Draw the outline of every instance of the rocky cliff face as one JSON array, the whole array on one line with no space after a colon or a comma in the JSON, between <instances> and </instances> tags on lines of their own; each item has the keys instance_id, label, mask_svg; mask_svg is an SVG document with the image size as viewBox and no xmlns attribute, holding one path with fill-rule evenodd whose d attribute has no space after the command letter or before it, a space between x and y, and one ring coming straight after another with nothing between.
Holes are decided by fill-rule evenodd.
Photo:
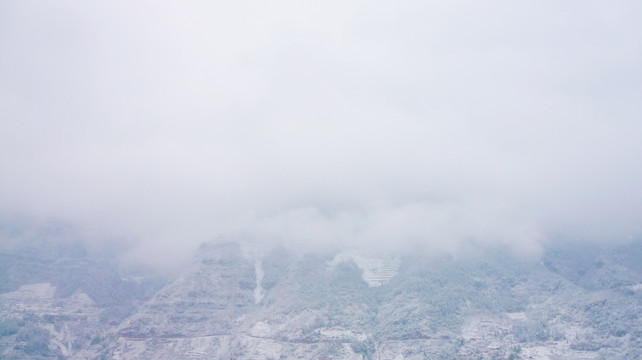
<instances>
[{"instance_id":1,"label":"rocky cliff face","mask_svg":"<svg viewBox=\"0 0 642 360\"><path fill-rule=\"evenodd\" d=\"M101 347L116 327L163 286L165 280L151 272L135 268L124 268L108 257L89 255L87 249L79 243L61 240L58 231L52 236L47 232L29 236L9 236L0 233L0 359L39 359L96 358Z\"/></svg>"},{"instance_id":2,"label":"rocky cliff face","mask_svg":"<svg viewBox=\"0 0 642 360\"><path fill-rule=\"evenodd\" d=\"M136 359L518 359L633 359L642 357L642 272L640 267L642 244L596 251L570 246L551 249L540 259L523 260L498 252L460 259L423 255L390 257L346 252L335 252L295 255L281 248L261 252L251 251L238 244L204 244L190 263L151 297L133 308L127 317L115 323L100 322L100 314L108 309L80 289L65 297L56 297L54 287L45 283L26 285L1 295L3 318L20 318L24 323L12 334L2 336L3 356L20 358L26 342L18 338L25 324L46 331L50 338L41 340L51 352L38 355L44 357ZM45 315L54 311L67 317L57 325L46 324ZM30 321L27 313L40 314Z\"/></svg>"}]
</instances>

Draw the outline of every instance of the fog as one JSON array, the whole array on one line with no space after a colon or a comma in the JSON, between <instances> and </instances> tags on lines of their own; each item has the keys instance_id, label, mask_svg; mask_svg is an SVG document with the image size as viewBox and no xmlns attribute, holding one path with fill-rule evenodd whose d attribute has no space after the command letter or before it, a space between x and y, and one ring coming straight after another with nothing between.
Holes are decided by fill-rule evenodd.
<instances>
[{"instance_id":1,"label":"fog","mask_svg":"<svg viewBox=\"0 0 642 360\"><path fill-rule=\"evenodd\" d=\"M639 1L442 2L310 1L124 1L30 0L0 2L0 215L62 219L93 241L129 240L136 244L128 256L157 264L180 261L202 241L233 238L263 244L281 242L306 249L329 246L457 252L469 245L507 247L519 254L536 254L541 245L561 238L598 242L622 241L642 235L642 13Z\"/></svg>"}]
</instances>

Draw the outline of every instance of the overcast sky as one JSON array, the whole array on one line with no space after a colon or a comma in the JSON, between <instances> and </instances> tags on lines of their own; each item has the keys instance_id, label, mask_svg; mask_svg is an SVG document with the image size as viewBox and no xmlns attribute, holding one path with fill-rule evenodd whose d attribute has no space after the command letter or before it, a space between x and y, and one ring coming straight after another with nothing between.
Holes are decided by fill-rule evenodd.
<instances>
[{"instance_id":1,"label":"overcast sky","mask_svg":"<svg viewBox=\"0 0 642 360\"><path fill-rule=\"evenodd\" d=\"M96 239L125 238L141 242L138 252L162 262L177 258L201 242L223 236L311 245L344 243L362 247L371 244L384 249L420 244L427 250L456 250L466 244L504 244L520 252L534 252L540 243L560 238L612 241L642 235L642 4L638 1L279 1L1 0L0 5L0 214L67 220Z\"/></svg>"}]
</instances>

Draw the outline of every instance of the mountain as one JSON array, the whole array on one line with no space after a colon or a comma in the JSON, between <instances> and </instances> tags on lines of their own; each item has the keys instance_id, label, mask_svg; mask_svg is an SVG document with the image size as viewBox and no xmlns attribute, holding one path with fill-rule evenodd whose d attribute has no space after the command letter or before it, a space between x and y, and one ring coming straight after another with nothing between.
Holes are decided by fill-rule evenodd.
<instances>
[{"instance_id":1,"label":"mountain","mask_svg":"<svg viewBox=\"0 0 642 360\"><path fill-rule=\"evenodd\" d=\"M96 256L81 242L70 239L67 233L57 225L40 227L22 226L10 230L0 225L0 359L43 359L94 358L98 356L92 346L102 342L104 338L137 308L144 303L164 285L166 280L151 270L136 266L123 267L114 257L107 254Z\"/></svg>"},{"instance_id":2,"label":"mountain","mask_svg":"<svg viewBox=\"0 0 642 360\"><path fill-rule=\"evenodd\" d=\"M87 268L82 277L62 280L55 277L13 276L0 295L0 350L3 358L204 359L626 359L642 359L642 241L609 247L567 243L549 248L540 258L521 259L497 249L462 257L418 253L394 256L340 250L296 255L280 247L260 251L252 246L234 243L210 243L202 245L191 260L180 271L165 282L149 273L131 284L122 270L107 277L106 265L80 257L41 266L50 269ZM34 262L34 258L19 258L11 254L3 254L12 264L2 263L5 284L8 274L27 272L25 262ZM100 279L90 287L84 277Z\"/></svg>"}]
</instances>

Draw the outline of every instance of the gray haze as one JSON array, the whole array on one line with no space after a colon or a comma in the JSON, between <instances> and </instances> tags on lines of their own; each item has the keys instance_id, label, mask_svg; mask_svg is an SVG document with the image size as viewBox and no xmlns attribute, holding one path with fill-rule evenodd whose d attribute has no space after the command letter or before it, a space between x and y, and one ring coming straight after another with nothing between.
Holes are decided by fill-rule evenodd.
<instances>
[{"instance_id":1,"label":"gray haze","mask_svg":"<svg viewBox=\"0 0 642 360\"><path fill-rule=\"evenodd\" d=\"M466 244L506 245L519 253L537 253L540 244L559 238L613 242L642 234L642 9L639 1L447 1L439 2L401 1L156 1L4 0L0 2L0 215L64 219L95 239L125 238L141 242L131 256L159 262L176 261L202 241L230 237L313 246L340 245L393 249L420 246L428 251L456 251Z\"/></svg>"}]
</instances>

